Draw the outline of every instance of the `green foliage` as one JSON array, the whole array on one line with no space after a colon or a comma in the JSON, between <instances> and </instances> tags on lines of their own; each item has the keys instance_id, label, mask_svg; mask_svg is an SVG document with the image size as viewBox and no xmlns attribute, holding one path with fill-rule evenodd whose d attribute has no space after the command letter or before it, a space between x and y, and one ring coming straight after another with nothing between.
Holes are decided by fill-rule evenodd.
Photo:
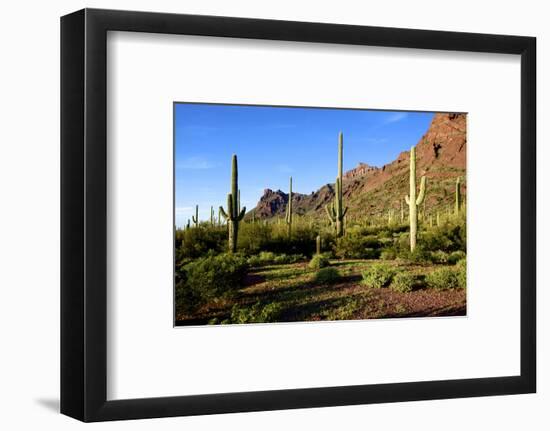
<instances>
[{"instance_id":1,"label":"green foliage","mask_svg":"<svg viewBox=\"0 0 550 431\"><path fill-rule=\"evenodd\" d=\"M447 263L449 258L449 254L441 250L436 250L438 251L431 252L430 255L432 262L436 263L440 263L442 264Z\"/></svg>"},{"instance_id":2,"label":"green foliage","mask_svg":"<svg viewBox=\"0 0 550 431\"><path fill-rule=\"evenodd\" d=\"M332 267L326 267L318 270L315 276L314 281L319 284L332 284L336 282L340 279L340 274L338 270Z\"/></svg>"},{"instance_id":3,"label":"green foliage","mask_svg":"<svg viewBox=\"0 0 550 431\"><path fill-rule=\"evenodd\" d=\"M235 304L232 309L231 312L230 322L224 322L228 323L242 324L246 323L264 323L277 322L283 310L282 304L276 302L268 304L264 304L260 302L254 303L256 304L244 306Z\"/></svg>"},{"instance_id":4,"label":"green foliage","mask_svg":"<svg viewBox=\"0 0 550 431\"><path fill-rule=\"evenodd\" d=\"M265 225L261 223L241 223L239 226L237 243L239 251L248 254L255 254L262 250L266 249L269 245L272 235L272 229L270 225Z\"/></svg>"},{"instance_id":5,"label":"green foliage","mask_svg":"<svg viewBox=\"0 0 550 431\"><path fill-rule=\"evenodd\" d=\"M351 231L346 235L337 239L333 248L334 254L338 257L343 258L366 259L377 259L380 254L379 250L381 243L376 237L371 235L367 236L362 235L361 232Z\"/></svg>"},{"instance_id":6,"label":"green foliage","mask_svg":"<svg viewBox=\"0 0 550 431\"><path fill-rule=\"evenodd\" d=\"M271 252L267 252L263 251L256 255L250 256L248 259L248 264L253 267L263 266L273 264L276 256L275 253Z\"/></svg>"},{"instance_id":7,"label":"green foliage","mask_svg":"<svg viewBox=\"0 0 550 431\"><path fill-rule=\"evenodd\" d=\"M458 286L457 287L461 289L465 289L466 288L467 280L467 270L466 259L462 259L457 262L455 266L455 270L457 271L457 282Z\"/></svg>"},{"instance_id":8,"label":"green foliage","mask_svg":"<svg viewBox=\"0 0 550 431\"><path fill-rule=\"evenodd\" d=\"M394 275L391 285L391 289L398 292L405 293L412 291L416 283L416 277L409 272L404 271L400 271Z\"/></svg>"},{"instance_id":9,"label":"green foliage","mask_svg":"<svg viewBox=\"0 0 550 431\"><path fill-rule=\"evenodd\" d=\"M440 227L435 227L424 232L420 235L419 242L426 250L431 251L442 250L446 252L450 252L460 250L464 252L466 251L466 226L464 220L460 220L455 223L447 223Z\"/></svg>"},{"instance_id":10,"label":"green foliage","mask_svg":"<svg viewBox=\"0 0 550 431\"><path fill-rule=\"evenodd\" d=\"M235 291L241 287L241 283L248 267L246 260L243 256L236 254L225 254L215 255L211 254L204 257L200 258L184 266L179 269L179 281L176 286L176 303L178 308L184 310L192 310L207 302L217 300L232 295Z\"/></svg>"},{"instance_id":11,"label":"green foliage","mask_svg":"<svg viewBox=\"0 0 550 431\"><path fill-rule=\"evenodd\" d=\"M395 260L397 256L397 254L395 250L391 248L383 249L380 255L380 259L385 260Z\"/></svg>"},{"instance_id":12,"label":"green foliage","mask_svg":"<svg viewBox=\"0 0 550 431\"><path fill-rule=\"evenodd\" d=\"M380 288L388 286L391 283L392 279L396 272L394 268L388 264L382 263L375 263L366 270L362 272L362 283L367 286L373 288Z\"/></svg>"},{"instance_id":13,"label":"green foliage","mask_svg":"<svg viewBox=\"0 0 550 431\"><path fill-rule=\"evenodd\" d=\"M284 253L278 254L271 252L262 251L259 254L248 257L248 264L253 267L263 266L275 264L290 264L299 262L305 260L306 258L303 254L294 254L288 255Z\"/></svg>"},{"instance_id":14,"label":"green foliage","mask_svg":"<svg viewBox=\"0 0 550 431\"><path fill-rule=\"evenodd\" d=\"M443 290L454 289L459 287L458 280L458 272L455 268L451 267L443 267L434 270L426 276L426 282L428 287L434 289L439 290Z\"/></svg>"},{"instance_id":15,"label":"green foliage","mask_svg":"<svg viewBox=\"0 0 550 431\"><path fill-rule=\"evenodd\" d=\"M461 260L465 260L466 256L466 253L461 250L458 250L451 253L450 254L448 258L448 263L451 264L455 264L459 262Z\"/></svg>"},{"instance_id":16,"label":"green foliage","mask_svg":"<svg viewBox=\"0 0 550 431\"><path fill-rule=\"evenodd\" d=\"M178 236L180 245L176 250L176 261L186 260L201 257L210 252L218 253L222 251L225 245L227 235L226 230L222 227L211 227L202 225L196 228L176 231Z\"/></svg>"},{"instance_id":17,"label":"green foliage","mask_svg":"<svg viewBox=\"0 0 550 431\"><path fill-rule=\"evenodd\" d=\"M304 260L307 258L302 254L292 254L288 255L284 253L277 255L274 260L275 265L276 264L291 264L299 262Z\"/></svg>"},{"instance_id":18,"label":"green foliage","mask_svg":"<svg viewBox=\"0 0 550 431\"><path fill-rule=\"evenodd\" d=\"M309 261L308 267L312 269L320 269L326 267L330 265L329 259L323 255L321 254L317 254L319 255L314 255L310 262Z\"/></svg>"}]
</instances>

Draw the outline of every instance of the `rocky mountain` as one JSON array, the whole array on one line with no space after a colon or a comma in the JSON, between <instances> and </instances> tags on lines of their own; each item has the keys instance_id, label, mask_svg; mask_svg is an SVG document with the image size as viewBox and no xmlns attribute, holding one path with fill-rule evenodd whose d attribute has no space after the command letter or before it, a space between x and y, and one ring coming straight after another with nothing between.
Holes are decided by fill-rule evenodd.
<instances>
[{"instance_id":1,"label":"rocky mountain","mask_svg":"<svg viewBox=\"0 0 550 431\"><path fill-rule=\"evenodd\" d=\"M456 178L460 175L463 194L466 187L466 114L458 113L436 113L428 129L416 145L418 179L422 174L427 176L427 192L425 204L427 212L446 211L454 201L454 190ZM381 167L373 167L363 162L343 175L343 193L345 205L349 207L348 216L352 219L361 219L365 217L382 216L390 209L399 210L404 197L409 191L409 150L399 154L394 161ZM327 184L310 194L293 193L293 206L296 214L317 217L324 216L324 206L330 202L334 195L334 184ZM284 214L288 200L288 194L278 190L265 189L254 211L256 218L269 218ZM252 211L246 216L251 217Z\"/></svg>"}]
</instances>

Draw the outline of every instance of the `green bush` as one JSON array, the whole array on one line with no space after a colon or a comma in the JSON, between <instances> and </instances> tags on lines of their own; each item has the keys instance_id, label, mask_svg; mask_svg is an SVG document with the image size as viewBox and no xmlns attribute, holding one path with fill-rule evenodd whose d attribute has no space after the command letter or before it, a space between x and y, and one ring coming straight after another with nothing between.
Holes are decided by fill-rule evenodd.
<instances>
[{"instance_id":1,"label":"green bush","mask_svg":"<svg viewBox=\"0 0 550 431\"><path fill-rule=\"evenodd\" d=\"M383 250L380 255L380 259L385 260L395 260L397 256L397 254L395 250L390 248Z\"/></svg>"},{"instance_id":2,"label":"green bush","mask_svg":"<svg viewBox=\"0 0 550 431\"><path fill-rule=\"evenodd\" d=\"M253 267L263 266L267 265L276 264L290 264L302 261L306 259L304 255L300 254L294 254L290 255L284 254L276 254L272 252L267 251L263 251L258 254L250 256L248 259L248 264Z\"/></svg>"},{"instance_id":3,"label":"green bush","mask_svg":"<svg viewBox=\"0 0 550 431\"><path fill-rule=\"evenodd\" d=\"M448 258L448 263L451 264L455 264L461 260L466 258L466 253L461 250L457 250L459 251L454 251L451 253L450 254Z\"/></svg>"},{"instance_id":4,"label":"green bush","mask_svg":"<svg viewBox=\"0 0 550 431\"><path fill-rule=\"evenodd\" d=\"M362 272L362 283L367 286L373 288L380 288L388 286L392 280L392 279L395 274L395 269L391 266L387 264L381 263L375 263L366 270Z\"/></svg>"},{"instance_id":5,"label":"green bush","mask_svg":"<svg viewBox=\"0 0 550 431\"><path fill-rule=\"evenodd\" d=\"M176 240L180 244L176 251L176 260L179 261L189 259L195 259L204 256L209 252L220 253L225 252L227 245L227 231L225 227L208 226L202 225L201 226L177 231Z\"/></svg>"},{"instance_id":6,"label":"green bush","mask_svg":"<svg viewBox=\"0 0 550 431\"><path fill-rule=\"evenodd\" d=\"M193 310L205 303L223 298L232 294L241 287L242 280L246 273L248 266L246 259L243 256L235 254L228 254L212 255L212 254L196 260L184 266L180 270L180 280L176 287L176 304L178 308L187 311Z\"/></svg>"},{"instance_id":7,"label":"green bush","mask_svg":"<svg viewBox=\"0 0 550 431\"><path fill-rule=\"evenodd\" d=\"M431 253L423 248L423 247L418 245L412 253L409 249L400 250L399 257L403 259L408 260L415 263L422 263L431 262Z\"/></svg>"},{"instance_id":8,"label":"green bush","mask_svg":"<svg viewBox=\"0 0 550 431\"><path fill-rule=\"evenodd\" d=\"M249 265L254 267L268 265L272 264L275 262L276 254L272 252L261 251L259 254L251 256L248 259L248 263Z\"/></svg>"},{"instance_id":9,"label":"green bush","mask_svg":"<svg viewBox=\"0 0 550 431\"><path fill-rule=\"evenodd\" d=\"M449 254L444 251L440 250L438 250L430 253L430 255L432 262L436 263L440 263L442 264L447 263L449 258Z\"/></svg>"},{"instance_id":10,"label":"green bush","mask_svg":"<svg viewBox=\"0 0 550 431\"><path fill-rule=\"evenodd\" d=\"M318 255L314 255L310 262L309 261L308 267L311 269L320 269L326 267L330 265L330 262L328 258L322 254Z\"/></svg>"},{"instance_id":11,"label":"green bush","mask_svg":"<svg viewBox=\"0 0 550 431\"><path fill-rule=\"evenodd\" d=\"M305 256L302 254L294 254L288 255L283 253L276 256L275 255L274 262L276 264L290 264L305 260Z\"/></svg>"},{"instance_id":12,"label":"green bush","mask_svg":"<svg viewBox=\"0 0 550 431\"><path fill-rule=\"evenodd\" d=\"M364 236L359 233L352 233L348 232L345 236L337 239L333 247L335 256L342 258L365 259L374 259L378 258L380 254L379 249L381 245L379 241L376 237L370 235L368 236Z\"/></svg>"},{"instance_id":13,"label":"green bush","mask_svg":"<svg viewBox=\"0 0 550 431\"><path fill-rule=\"evenodd\" d=\"M466 259L462 259L457 262L455 266L457 273L457 280L458 288L464 289L466 288L467 280L467 272Z\"/></svg>"},{"instance_id":14,"label":"green bush","mask_svg":"<svg viewBox=\"0 0 550 431\"><path fill-rule=\"evenodd\" d=\"M265 225L262 223L239 223L238 241L237 246L238 250L248 254L254 254L269 247L272 236L272 227L269 225Z\"/></svg>"},{"instance_id":15,"label":"green bush","mask_svg":"<svg viewBox=\"0 0 550 431\"><path fill-rule=\"evenodd\" d=\"M408 272L402 271L395 274L392 281L391 286L390 286L392 290L403 293L411 292L415 285L416 281L416 277L412 274Z\"/></svg>"},{"instance_id":16,"label":"green bush","mask_svg":"<svg viewBox=\"0 0 550 431\"><path fill-rule=\"evenodd\" d=\"M437 269L426 275L426 282L428 287L434 289L439 290L443 290L454 289L459 287L457 274L459 273L455 268L451 267L443 267Z\"/></svg>"},{"instance_id":17,"label":"green bush","mask_svg":"<svg viewBox=\"0 0 550 431\"><path fill-rule=\"evenodd\" d=\"M318 270L315 276L314 281L319 284L331 284L336 282L340 279L340 275L339 271L332 267L326 267Z\"/></svg>"},{"instance_id":18,"label":"green bush","mask_svg":"<svg viewBox=\"0 0 550 431\"><path fill-rule=\"evenodd\" d=\"M245 306L240 306L236 304L232 307L230 321L225 323L234 323L238 324L251 323L264 323L277 322L283 309L282 305L279 303L262 304L261 302L254 303L256 304Z\"/></svg>"}]
</instances>

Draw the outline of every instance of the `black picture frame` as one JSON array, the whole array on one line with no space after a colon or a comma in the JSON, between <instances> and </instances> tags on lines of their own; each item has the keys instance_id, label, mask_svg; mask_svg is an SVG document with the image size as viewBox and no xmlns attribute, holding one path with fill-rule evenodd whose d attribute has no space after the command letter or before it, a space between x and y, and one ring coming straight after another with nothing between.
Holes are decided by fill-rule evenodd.
<instances>
[{"instance_id":1,"label":"black picture frame","mask_svg":"<svg viewBox=\"0 0 550 431\"><path fill-rule=\"evenodd\" d=\"M536 78L536 38L526 37L268 20L88 9L61 17L61 413L85 421L98 421L331 406L528 393L536 392ZM520 55L521 59L521 276L520 296L521 375L484 378L297 389L117 400L107 402L107 200L106 151L107 129L107 44L107 31L123 31L325 43L508 54Z\"/></svg>"}]
</instances>

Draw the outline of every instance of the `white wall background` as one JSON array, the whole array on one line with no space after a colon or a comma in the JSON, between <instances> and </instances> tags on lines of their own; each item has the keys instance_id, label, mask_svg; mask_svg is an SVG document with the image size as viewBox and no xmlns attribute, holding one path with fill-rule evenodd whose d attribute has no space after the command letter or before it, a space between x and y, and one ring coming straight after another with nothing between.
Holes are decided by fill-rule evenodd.
<instances>
[{"instance_id":1,"label":"white wall background","mask_svg":"<svg viewBox=\"0 0 550 431\"><path fill-rule=\"evenodd\" d=\"M550 197L546 191L550 181L550 174L541 168L550 162L549 152L539 144L548 140L548 128L542 121L546 112L543 105L550 99L550 90L544 79L550 58L548 43L550 36L544 2L529 0L518 2L484 2L465 0L453 3L430 0L411 2L406 0L370 3L343 0L333 2L286 0L263 2L244 0L204 0L200 2L140 1L57 1L48 2L24 1L6 3L2 9L0 85L0 203L0 321L1 325L0 384L0 425L6 429L25 429L33 427L73 429L84 425L58 414L59 360L59 16L84 7L97 7L327 22L462 31L531 35L538 37L538 137L539 221L548 216ZM539 363L538 394L530 395L376 405L124 422L94 425L98 429L114 427L130 429L255 429L342 429L369 428L422 430L515 429L544 430L550 426L550 374L546 365L550 360L550 316L544 313L550 303L550 297L545 290L550 274L544 266L548 259L549 229L539 222L538 354Z\"/></svg>"}]
</instances>

